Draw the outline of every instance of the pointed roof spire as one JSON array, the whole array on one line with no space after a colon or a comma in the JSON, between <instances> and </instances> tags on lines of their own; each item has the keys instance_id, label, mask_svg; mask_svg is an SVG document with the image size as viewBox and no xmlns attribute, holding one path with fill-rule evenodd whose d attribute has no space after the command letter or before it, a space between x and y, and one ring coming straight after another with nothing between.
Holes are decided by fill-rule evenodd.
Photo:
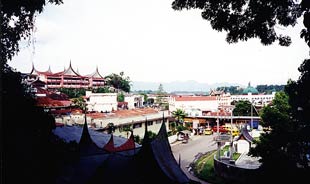
<instances>
[{"instance_id":1,"label":"pointed roof spire","mask_svg":"<svg viewBox=\"0 0 310 184\"><path fill-rule=\"evenodd\" d=\"M85 119L83 127L83 129L81 137L79 144L82 145L87 145L92 143L92 140L89 133L87 124L87 120L86 111L84 112L85 116Z\"/></svg>"},{"instance_id":2,"label":"pointed roof spire","mask_svg":"<svg viewBox=\"0 0 310 184\"><path fill-rule=\"evenodd\" d=\"M108 142L108 143L105 144L103 148L105 150L109 152L115 152L114 142L113 135L112 133L111 136Z\"/></svg>"},{"instance_id":3,"label":"pointed roof spire","mask_svg":"<svg viewBox=\"0 0 310 184\"><path fill-rule=\"evenodd\" d=\"M103 76L99 73L98 66L96 66L96 69L94 73L93 71L93 73L86 76L94 78L99 78L104 79L104 77L101 77Z\"/></svg>"},{"instance_id":4,"label":"pointed roof spire","mask_svg":"<svg viewBox=\"0 0 310 184\"><path fill-rule=\"evenodd\" d=\"M52 73L50 65L49 64L48 70L45 72L49 73Z\"/></svg>"},{"instance_id":5,"label":"pointed roof spire","mask_svg":"<svg viewBox=\"0 0 310 184\"><path fill-rule=\"evenodd\" d=\"M30 75L38 75L39 72L35 69L34 63L32 61L32 69L30 73Z\"/></svg>"},{"instance_id":6,"label":"pointed roof spire","mask_svg":"<svg viewBox=\"0 0 310 184\"><path fill-rule=\"evenodd\" d=\"M145 132L143 140L142 145L145 145L149 143L150 141L148 134L147 119L146 117L145 124Z\"/></svg>"},{"instance_id":7,"label":"pointed roof spire","mask_svg":"<svg viewBox=\"0 0 310 184\"><path fill-rule=\"evenodd\" d=\"M78 72L78 68L77 66L76 73L80 75L79 70Z\"/></svg>"},{"instance_id":8,"label":"pointed roof spire","mask_svg":"<svg viewBox=\"0 0 310 184\"><path fill-rule=\"evenodd\" d=\"M75 76L80 76L77 72L76 73L72 67L71 62L71 58L70 61L68 69L67 69L62 73L65 75L74 75L72 76L77 75Z\"/></svg>"}]
</instances>

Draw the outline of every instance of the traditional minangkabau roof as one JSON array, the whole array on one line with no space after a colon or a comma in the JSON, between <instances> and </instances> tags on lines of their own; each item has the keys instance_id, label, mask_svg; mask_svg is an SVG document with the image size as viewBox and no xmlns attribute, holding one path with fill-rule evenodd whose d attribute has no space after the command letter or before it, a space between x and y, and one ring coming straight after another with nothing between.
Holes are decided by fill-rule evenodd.
<instances>
[{"instance_id":1,"label":"traditional minangkabau roof","mask_svg":"<svg viewBox=\"0 0 310 184\"><path fill-rule=\"evenodd\" d=\"M85 120L81 137L79 143L79 147L80 155L83 156L94 155L98 154L102 154L105 152L97 146L93 141L89 133L87 123L86 116L86 112L85 114Z\"/></svg>"},{"instance_id":2,"label":"traditional minangkabau roof","mask_svg":"<svg viewBox=\"0 0 310 184\"><path fill-rule=\"evenodd\" d=\"M159 131L157 135L154 140L149 140L147 133L144 136L143 142L141 150L137 155L137 159L140 165L138 169L140 169L139 173L143 173L141 177L142 177L147 181L148 178L152 178L152 181L164 183L189 183L190 180L181 169L174 157L171 150L170 144L168 140L165 122L163 117L163 122ZM146 165L145 160L147 160L147 164ZM147 128L146 128L145 132L147 132ZM146 122L146 127L148 126Z\"/></svg>"},{"instance_id":3,"label":"traditional minangkabau roof","mask_svg":"<svg viewBox=\"0 0 310 184\"><path fill-rule=\"evenodd\" d=\"M52 74L52 72L50 66L49 66L48 70L45 72L48 73Z\"/></svg>"},{"instance_id":4,"label":"traditional minangkabau roof","mask_svg":"<svg viewBox=\"0 0 310 184\"><path fill-rule=\"evenodd\" d=\"M32 63L32 68L30 73L28 74L31 75L38 75L42 74L47 75L52 74L50 66L49 67L47 71L43 72L36 70L34 66L34 63Z\"/></svg>"},{"instance_id":5,"label":"traditional minangkabau roof","mask_svg":"<svg viewBox=\"0 0 310 184\"><path fill-rule=\"evenodd\" d=\"M254 139L249 133L246 127L244 127L241 131L240 135L238 135L240 136L236 138L236 142L237 141L241 139L247 140L248 142L252 143Z\"/></svg>"},{"instance_id":6,"label":"traditional minangkabau roof","mask_svg":"<svg viewBox=\"0 0 310 184\"><path fill-rule=\"evenodd\" d=\"M67 69L61 74L64 75L79 76L80 76L75 70L74 72L74 68L73 70L71 63L71 59L70 62L68 69Z\"/></svg>"},{"instance_id":7,"label":"traditional minangkabau roof","mask_svg":"<svg viewBox=\"0 0 310 184\"><path fill-rule=\"evenodd\" d=\"M101 76L98 69L98 65L96 68L96 71L93 73L85 76L89 77L103 79L105 78Z\"/></svg>"},{"instance_id":8,"label":"traditional minangkabau roof","mask_svg":"<svg viewBox=\"0 0 310 184\"><path fill-rule=\"evenodd\" d=\"M163 183L167 184L186 183L190 183L190 180L181 169L174 157L168 140L165 122L163 116L163 121L157 136L152 140L148 138L147 119L145 123L145 133L141 150L137 149L133 154L123 154L123 152L112 153L106 153L94 143L89 133L85 115L85 120L81 137L79 142L80 158L77 162L69 166L59 177L60 183L72 183L76 184L89 183L93 184L102 183L148 183L152 180L152 183ZM101 146L109 149L110 151L121 150L125 150L133 144L133 133L131 136L125 143L118 147L114 147L114 137L112 134L106 146Z\"/></svg>"},{"instance_id":9,"label":"traditional minangkabau roof","mask_svg":"<svg viewBox=\"0 0 310 184\"><path fill-rule=\"evenodd\" d=\"M131 135L127 141L123 144L118 147L115 147L114 144L113 138L113 134L111 134L111 137L107 144L103 147L103 149L111 153L116 152L124 151L128 150L132 150L135 149L135 146L134 137L132 133Z\"/></svg>"}]
</instances>

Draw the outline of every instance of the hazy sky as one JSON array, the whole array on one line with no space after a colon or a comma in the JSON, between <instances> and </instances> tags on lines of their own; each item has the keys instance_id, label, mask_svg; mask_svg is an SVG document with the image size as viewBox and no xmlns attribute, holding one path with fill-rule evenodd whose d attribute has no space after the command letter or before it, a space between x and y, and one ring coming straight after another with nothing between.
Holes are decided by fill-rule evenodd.
<instances>
[{"instance_id":1,"label":"hazy sky","mask_svg":"<svg viewBox=\"0 0 310 184\"><path fill-rule=\"evenodd\" d=\"M21 42L21 52L9 62L11 66L22 72L30 72L33 61L37 70L46 71L50 65L53 72L59 72L69 65L70 59L74 69L78 68L79 73L86 75L93 72L97 65L102 76L114 73L118 73L122 71L134 81L164 82L194 80L205 83L213 83L222 82L237 83L245 85L250 81L252 85L263 84L285 84L289 78L296 80L300 74L297 69L304 59L309 56L309 49L303 40L298 37L303 25L298 25L293 28L284 29L280 27L276 30L289 32L292 36L293 42L290 47L282 47L275 43L271 46L262 46L259 40L253 39L247 42L240 42L236 44L229 44L225 41L226 33L213 31L208 21L202 19L200 11L196 10L174 11L171 7L172 0L64 0L64 4L59 6L47 6L44 12L38 16L36 23L37 27L35 34L36 43L34 51L32 46L27 46L27 41Z\"/></svg>"}]
</instances>

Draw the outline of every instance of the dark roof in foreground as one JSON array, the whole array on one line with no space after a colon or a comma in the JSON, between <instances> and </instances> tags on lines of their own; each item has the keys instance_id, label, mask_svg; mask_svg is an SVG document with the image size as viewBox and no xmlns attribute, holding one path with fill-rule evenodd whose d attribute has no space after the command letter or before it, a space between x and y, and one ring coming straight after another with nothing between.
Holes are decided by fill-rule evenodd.
<instances>
[{"instance_id":1,"label":"dark roof in foreground","mask_svg":"<svg viewBox=\"0 0 310 184\"><path fill-rule=\"evenodd\" d=\"M65 165L62 170L60 175L57 180L57 183L65 183L80 184L89 183L93 184L110 183L133 183L137 184L158 183L170 184L185 183L189 183L190 180L181 169L177 163L172 153L168 140L165 123L163 121L162 125L157 135L154 140L150 140L146 133L141 147L130 150L114 152L108 152L103 149L103 147L98 147L93 140L93 136L91 136L85 122L82 133L80 134L79 147L84 149L79 149L80 152L78 161ZM147 127L145 131L147 133Z\"/></svg>"}]
</instances>

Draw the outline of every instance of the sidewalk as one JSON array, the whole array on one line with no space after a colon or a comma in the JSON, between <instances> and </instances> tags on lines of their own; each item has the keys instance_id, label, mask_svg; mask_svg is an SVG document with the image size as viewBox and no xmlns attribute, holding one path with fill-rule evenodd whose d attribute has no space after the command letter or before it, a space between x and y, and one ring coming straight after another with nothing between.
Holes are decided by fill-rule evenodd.
<instances>
[{"instance_id":1,"label":"sidewalk","mask_svg":"<svg viewBox=\"0 0 310 184\"><path fill-rule=\"evenodd\" d=\"M260 167L261 163L259 162L259 158L255 157L248 156L246 153L242 153L244 154L241 154L239 158L236 160L235 165L238 167L249 169L256 169Z\"/></svg>"}]
</instances>

